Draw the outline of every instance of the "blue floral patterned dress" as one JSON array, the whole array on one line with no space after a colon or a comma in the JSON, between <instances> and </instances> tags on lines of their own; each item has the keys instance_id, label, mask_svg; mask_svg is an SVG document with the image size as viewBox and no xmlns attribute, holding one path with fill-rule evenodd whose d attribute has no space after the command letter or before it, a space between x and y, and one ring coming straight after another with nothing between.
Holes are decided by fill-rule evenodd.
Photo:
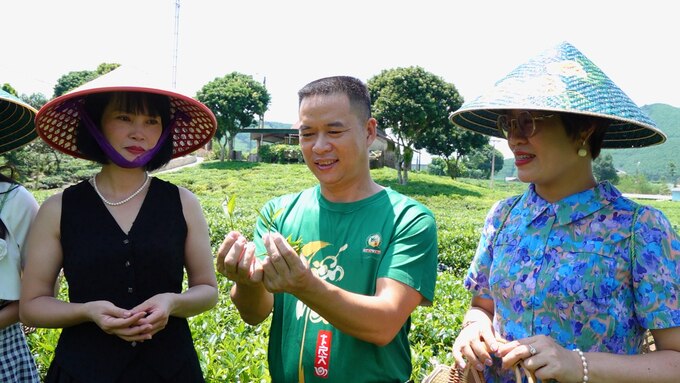
<instances>
[{"instance_id":1,"label":"blue floral patterned dress","mask_svg":"<svg viewBox=\"0 0 680 383\"><path fill-rule=\"evenodd\" d=\"M536 193L532 184L523 195L495 203L487 217L476 254L465 280L465 285L474 295L493 300L495 308L493 324L497 334L505 339L513 340L541 334L547 335L567 349L579 348L584 351L623 354L638 354L645 329L659 329L680 326L680 239L665 216L654 208L639 205L625 197L608 182L602 182L594 188L572 195L554 203L547 202ZM486 373L488 381L515 381L512 376L491 367Z\"/></svg>"}]
</instances>

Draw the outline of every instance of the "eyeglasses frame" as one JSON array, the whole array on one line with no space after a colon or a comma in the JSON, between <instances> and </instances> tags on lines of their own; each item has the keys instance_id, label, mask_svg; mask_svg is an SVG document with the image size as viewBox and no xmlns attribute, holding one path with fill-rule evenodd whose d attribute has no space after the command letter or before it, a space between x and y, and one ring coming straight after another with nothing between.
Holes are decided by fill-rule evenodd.
<instances>
[{"instance_id":1,"label":"eyeglasses frame","mask_svg":"<svg viewBox=\"0 0 680 383\"><path fill-rule=\"evenodd\" d=\"M536 133L536 120L541 121L551 118L555 116L554 114L540 116L536 116L532 115L529 111L521 111L517 118L510 118L505 114L499 114L496 123L496 127L507 140L509 137L511 132L516 131L521 132L524 138L528 138L533 137ZM525 134L520 127L519 119L519 115L524 113L528 114L531 118L532 124L532 129L530 134ZM508 119L505 125L509 128L507 132L502 128L503 123L501 121L502 118ZM517 125L516 129L513 125L513 121Z\"/></svg>"}]
</instances>

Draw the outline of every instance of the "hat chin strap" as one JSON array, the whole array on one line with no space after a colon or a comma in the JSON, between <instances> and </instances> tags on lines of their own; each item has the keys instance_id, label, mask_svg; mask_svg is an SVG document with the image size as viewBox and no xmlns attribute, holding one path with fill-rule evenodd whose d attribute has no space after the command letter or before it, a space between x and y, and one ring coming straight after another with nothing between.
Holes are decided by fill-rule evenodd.
<instances>
[{"instance_id":1,"label":"hat chin strap","mask_svg":"<svg viewBox=\"0 0 680 383\"><path fill-rule=\"evenodd\" d=\"M106 156L115 164L123 168L136 168L145 166L157 153L161 148L168 137L171 131L173 131L178 121L191 118L189 116L176 110L175 116L171 120L169 125L163 131L156 145L151 149L140 155L131 161L124 158L119 152L115 150L104 136L102 132L94 123L90 117L85 111L82 104L76 101L76 107L81 117L83 124L95 140Z\"/></svg>"}]
</instances>

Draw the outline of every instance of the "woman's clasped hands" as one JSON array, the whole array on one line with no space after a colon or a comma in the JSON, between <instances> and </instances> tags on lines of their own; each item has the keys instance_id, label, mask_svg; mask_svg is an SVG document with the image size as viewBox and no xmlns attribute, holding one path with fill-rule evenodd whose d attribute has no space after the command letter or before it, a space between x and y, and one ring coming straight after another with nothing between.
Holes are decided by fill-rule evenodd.
<instances>
[{"instance_id":1,"label":"woman's clasped hands","mask_svg":"<svg viewBox=\"0 0 680 383\"><path fill-rule=\"evenodd\" d=\"M472 363L471 367L479 371L494 364L493 357L501 358L503 369L511 369L520 362L526 370L533 373L535 377L544 381L551 379L561 382L581 382L583 378L583 371L581 359L577 353L566 349L557 344L552 338L544 335L539 335L512 341L497 339L490 322L478 321L465 323L453 346L453 355L455 362L464 369L468 363Z\"/></svg>"},{"instance_id":2,"label":"woman's clasped hands","mask_svg":"<svg viewBox=\"0 0 680 383\"><path fill-rule=\"evenodd\" d=\"M128 342L141 342L152 339L153 335L164 329L168 322L170 315L172 300L170 293L155 295L141 304L130 310L121 308L116 306L111 302L102 300L89 302L83 304L87 316L99 327L108 334L115 335Z\"/></svg>"}]
</instances>

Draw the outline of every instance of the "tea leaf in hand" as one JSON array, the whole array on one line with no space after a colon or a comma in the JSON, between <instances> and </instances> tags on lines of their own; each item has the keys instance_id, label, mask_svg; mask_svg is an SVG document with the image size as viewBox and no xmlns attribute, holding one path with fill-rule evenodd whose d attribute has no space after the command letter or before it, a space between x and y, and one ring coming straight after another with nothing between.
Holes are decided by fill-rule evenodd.
<instances>
[{"instance_id":1,"label":"tea leaf in hand","mask_svg":"<svg viewBox=\"0 0 680 383\"><path fill-rule=\"evenodd\" d=\"M233 215L236 205L236 195L234 194L231 198L227 196L224 200L221 205L224 213L229 219L230 221L230 228L231 230L235 230Z\"/></svg>"},{"instance_id":2,"label":"tea leaf in hand","mask_svg":"<svg viewBox=\"0 0 680 383\"><path fill-rule=\"evenodd\" d=\"M258 215L266 227L268 232L278 232L273 229L274 225L274 221L283 211L283 207L273 212L273 208L269 207L266 216L260 211L258 211ZM301 255L302 243L302 238L300 238L293 240L291 234L285 239L288 243L294 250L298 255Z\"/></svg>"}]
</instances>

